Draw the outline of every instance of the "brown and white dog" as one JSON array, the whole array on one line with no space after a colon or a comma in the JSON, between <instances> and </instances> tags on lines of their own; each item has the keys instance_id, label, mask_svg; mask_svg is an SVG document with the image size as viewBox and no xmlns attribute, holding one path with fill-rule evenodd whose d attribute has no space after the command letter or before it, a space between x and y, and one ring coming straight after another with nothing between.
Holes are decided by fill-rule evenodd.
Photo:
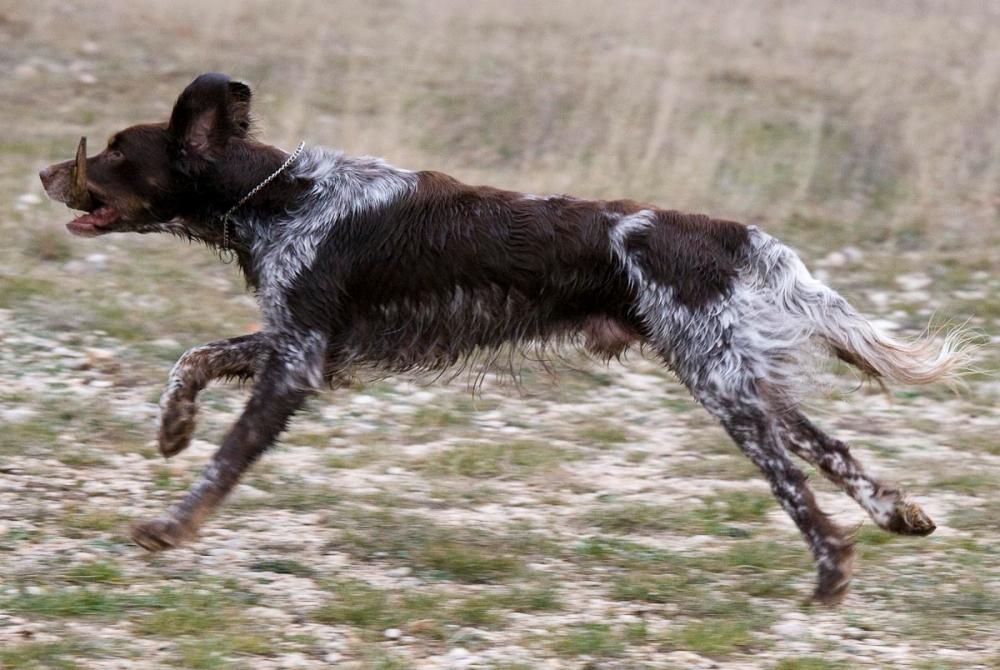
<instances>
[{"instance_id":1,"label":"brown and white dog","mask_svg":"<svg viewBox=\"0 0 1000 670\"><path fill-rule=\"evenodd\" d=\"M953 376L967 359L959 337L902 342L879 332L840 296L813 278L793 251L756 227L663 209L629 200L593 201L564 196L541 197L481 186L468 186L442 173L401 170L378 159L315 147L293 158L250 135L250 88L219 73L196 78L178 98L169 122L132 126L115 134L101 154L49 166L40 175L49 197L87 212L67 225L75 235L164 231L232 250L259 301L265 325L260 333L210 343L190 350L175 364L161 402L160 451L168 458L187 447L194 429L197 393L216 378L255 378L252 396L196 486L168 515L133 527L133 539L148 550L162 550L190 540L247 469L272 444L307 398L325 385L340 386L357 373L446 369L479 352L557 342L575 344L608 359L638 344L659 358L718 420L769 481L773 493L804 535L818 566L817 600L836 603L845 593L851 576L852 538L821 511L790 453L805 459L857 501L883 530L924 536L936 528L918 506L865 471L842 442L823 433L800 412L801 354L817 345L870 375L918 385Z\"/></svg>"}]
</instances>

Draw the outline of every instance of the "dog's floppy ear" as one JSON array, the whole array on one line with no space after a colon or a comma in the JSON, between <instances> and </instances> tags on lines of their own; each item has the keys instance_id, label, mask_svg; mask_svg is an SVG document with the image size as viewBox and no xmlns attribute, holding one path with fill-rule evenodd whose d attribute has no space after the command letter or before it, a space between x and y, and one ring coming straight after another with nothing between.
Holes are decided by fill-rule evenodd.
<instances>
[{"instance_id":1,"label":"dog's floppy ear","mask_svg":"<svg viewBox=\"0 0 1000 670\"><path fill-rule=\"evenodd\" d=\"M182 154L194 157L211 158L213 153L223 148L231 137L245 137L250 130L250 106L252 94L250 88L244 83L231 80L227 75L216 73L207 73L201 75L185 88L176 102L169 123L169 130L179 144Z\"/></svg>"}]
</instances>

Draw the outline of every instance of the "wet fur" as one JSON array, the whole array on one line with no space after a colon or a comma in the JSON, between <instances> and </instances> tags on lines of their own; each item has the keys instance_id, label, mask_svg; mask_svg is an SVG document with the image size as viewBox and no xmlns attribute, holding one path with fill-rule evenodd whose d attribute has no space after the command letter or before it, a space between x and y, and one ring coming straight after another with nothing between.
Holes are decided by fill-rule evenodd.
<instances>
[{"instance_id":1,"label":"wet fur","mask_svg":"<svg viewBox=\"0 0 1000 670\"><path fill-rule=\"evenodd\" d=\"M965 360L959 341L901 343L879 332L833 291L813 278L793 251L757 228L626 200L594 201L559 195L545 197L462 183L442 173L405 171L379 160L314 146L232 218L232 249L265 317L262 332L193 348L174 367L161 404L160 449L168 457L187 447L194 429L197 393L214 378L255 379L252 397L196 487L170 514L134 528L134 539L147 549L163 549L189 540L249 466L270 446L305 400L325 385L342 386L357 375L449 371L475 360L493 362L539 347L578 346L605 360L638 346L662 360L721 423L742 451L757 465L810 546L819 571L816 599L834 603L844 596L851 577L852 539L820 510L791 454L803 457L857 500L881 527L897 533L926 534L935 526L901 491L870 476L841 443L813 426L799 409L803 355L818 347L871 375L919 384L949 377ZM134 163L129 174L151 174L156 188L123 180L102 155L87 160L94 193L102 201L123 208L121 230L172 232L218 246L223 238L219 216L284 160L285 154L249 136L249 89L220 75L204 75L183 92L168 124L132 127L115 136L119 146L143 146L125 157ZM42 173L50 196L60 199L66 163Z\"/></svg>"}]
</instances>

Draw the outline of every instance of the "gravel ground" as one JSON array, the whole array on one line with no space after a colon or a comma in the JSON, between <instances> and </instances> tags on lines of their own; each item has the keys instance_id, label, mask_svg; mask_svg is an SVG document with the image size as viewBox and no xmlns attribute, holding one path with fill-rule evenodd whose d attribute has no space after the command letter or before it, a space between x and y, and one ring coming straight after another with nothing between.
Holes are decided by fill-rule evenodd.
<instances>
[{"instance_id":1,"label":"gravel ground","mask_svg":"<svg viewBox=\"0 0 1000 670\"><path fill-rule=\"evenodd\" d=\"M17 308L0 310L3 435L0 439L0 662L6 667L152 668L157 667L600 668L988 668L1000 662L995 484L1000 470L996 378L978 374L960 395L941 389L839 392L852 387L848 376L826 375L828 390L813 402L819 422L851 442L870 468L908 486L940 527L929 539L903 539L862 524L859 569L853 592L838 610L805 606L814 578L805 547L752 468L667 373L642 357L610 368L574 360L562 365L557 381L528 366L518 386L487 376L473 395L465 378L438 385L394 378L318 397L191 547L151 557L127 541L127 522L159 513L192 481L245 396L245 389L219 386L204 394L202 424L193 448L166 463L152 445L159 382L182 344L166 339L130 343L101 330L58 329L57 317ZM884 302L898 329L905 313L892 310L928 288L926 277L907 274L866 301ZM861 510L816 477L821 504L843 524L863 523ZM110 269L113 251L66 262L82 277ZM245 297L235 292L224 299L251 316ZM819 268L840 267L844 260L833 254Z\"/></svg>"}]
</instances>

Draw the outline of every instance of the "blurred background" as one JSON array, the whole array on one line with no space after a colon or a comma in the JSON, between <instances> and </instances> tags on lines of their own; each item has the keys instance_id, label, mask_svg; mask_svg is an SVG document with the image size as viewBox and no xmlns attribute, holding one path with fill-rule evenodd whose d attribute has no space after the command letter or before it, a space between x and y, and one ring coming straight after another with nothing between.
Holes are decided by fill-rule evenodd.
<instances>
[{"instance_id":1,"label":"blurred background","mask_svg":"<svg viewBox=\"0 0 1000 670\"><path fill-rule=\"evenodd\" d=\"M772 668L783 670L1000 667L998 535L1000 275L1000 4L970 0L802 1L461 2L457 0L349 2L73 2L0 0L0 623L0 668ZM252 474L196 545L162 556L146 556L127 541L127 522L158 513L186 489L239 409L246 390L219 386L203 395L199 441L169 463L155 453L156 399L171 363L191 345L258 329L258 314L236 271L205 249L162 236L74 239L64 230L69 210L45 200L36 176L40 166L70 158L81 134L97 149L112 132L134 122L166 119L177 93L199 72L221 70L253 85L261 137L287 149L301 141L382 156L403 168L443 170L463 180L530 192L630 198L757 224L799 249L812 269L885 327L906 336L934 322L969 321L985 346L965 389L895 389L890 397L864 388L836 367L811 411L878 471L909 486L940 527L930 539L904 540L862 525L858 580L844 607L834 612L803 607L813 576L805 547L750 465L662 369L640 357L611 369L572 359L557 383L528 367L520 390L487 376L477 396L462 379L434 387L395 378L320 398ZM854 504L814 477L822 505L846 525L864 521Z\"/></svg>"}]
</instances>

